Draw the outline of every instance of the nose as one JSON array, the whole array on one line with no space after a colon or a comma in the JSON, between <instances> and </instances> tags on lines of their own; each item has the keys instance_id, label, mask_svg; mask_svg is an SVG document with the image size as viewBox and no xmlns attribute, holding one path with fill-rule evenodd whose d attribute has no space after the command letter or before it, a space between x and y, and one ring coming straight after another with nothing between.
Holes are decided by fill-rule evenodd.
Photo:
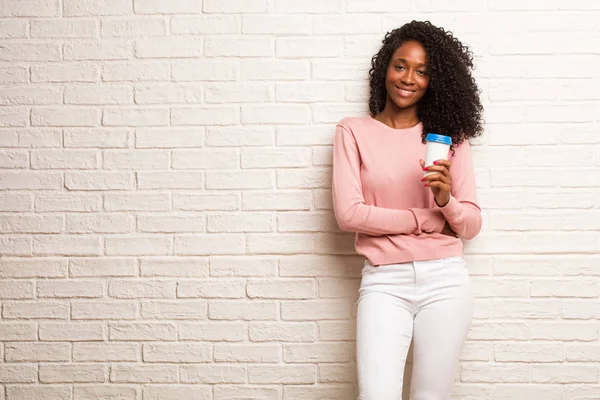
<instances>
[{"instance_id":1,"label":"nose","mask_svg":"<svg viewBox=\"0 0 600 400\"><path fill-rule=\"evenodd\" d=\"M405 72L401 75L401 79L403 83L407 85L411 85L414 84L414 75L412 70L408 69L404 71Z\"/></svg>"}]
</instances>

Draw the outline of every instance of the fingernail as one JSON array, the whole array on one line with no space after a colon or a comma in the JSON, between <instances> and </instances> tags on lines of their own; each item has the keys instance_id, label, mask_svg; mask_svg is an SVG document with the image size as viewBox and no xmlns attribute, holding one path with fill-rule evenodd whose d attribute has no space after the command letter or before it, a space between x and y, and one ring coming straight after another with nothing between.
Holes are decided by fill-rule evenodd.
<instances>
[{"instance_id":1,"label":"fingernail","mask_svg":"<svg viewBox=\"0 0 600 400\"><path fill-rule=\"evenodd\" d=\"M439 164L439 162L438 161L434 161L433 164Z\"/></svg>"},{"instance_id":2,"label":"fingernail","mask_svg":"<svg viewBox=\"0 0 600 400\"><path fill-rule=\"evenodd\" d=\"M422 169L425 171L428 171L428 167L426 167Z\"/></svg>"},{"instance_id":3,"label":"fingernail","mask_svg":"<svg viewBox=\"0 0 600 400\"><path fill-rule=\"evenodd\" d=\"M425 187L429 186L427 185L429 184L424 184Z\"/></svg>"},{"instance_id":4,"label":"fingernail","mask_svg":"<svg viewBox=\"0 0 600 400\"><path fill-rule=\"evenodd\" d=\"M422 178L421 181L424 181L425 179L426 178Z\"/></svg>"}]
</instances>

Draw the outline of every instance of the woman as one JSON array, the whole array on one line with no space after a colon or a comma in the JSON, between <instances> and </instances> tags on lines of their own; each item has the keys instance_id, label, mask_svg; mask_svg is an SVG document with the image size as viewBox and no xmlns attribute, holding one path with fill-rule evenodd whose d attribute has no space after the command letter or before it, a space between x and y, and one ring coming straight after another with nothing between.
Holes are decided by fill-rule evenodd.
<instances>
[{"instance_id":1,"label":"woman","mask_svg":"<svg viewBox=\"0 0 600 400\"><path fill-rule=\"evenodd\" d=\"M461 349L469 329L472 316L472 295L469 277L463 258L462 239L471 239L480 232L481 214L477 203L470 145L467 139L480 135L483 129L478 88L471 74L473 65L471 51L449 33L427 22L414 21L386 34L381 50L373 57L370 73L370 116L345 118L337 125L334 143L333 188L334 210L340 229L356 233L355 246L357 252L366 258L359 293L357 321L357 357L360 400L401 400L404 367L411 340L413 344L413 365L410 400L449 400ZM448 160L440 160L429 166L424 165L426 133L442 134L453 138ZM424 171L434 172L424 178Z\"/></svg>"}]
</instances>

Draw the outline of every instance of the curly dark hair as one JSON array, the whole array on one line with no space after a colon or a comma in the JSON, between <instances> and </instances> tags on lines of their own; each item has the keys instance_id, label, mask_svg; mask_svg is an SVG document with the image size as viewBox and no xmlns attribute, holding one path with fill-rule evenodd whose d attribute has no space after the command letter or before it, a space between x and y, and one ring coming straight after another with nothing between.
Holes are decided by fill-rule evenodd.
<instances>
[{"instance_id":1,"label":"curly dark hair","mask_svg":"<svg viewBox=\"0 0 600 400\"><path fill-rule=\"evenodd\" d=\"M426 51L428 70L430 81L427 91L417 105L417 114L423 124L423 142L428 131L452 137L453 145L458 145L467 139L476 137L482 134L483 130L482 114L483 110L479 96L480 92L474 79L471 74L473 67L473 55L470 49L453 36L451 32L435 26L428 21L413 21L387 33L382 41L383 45L377 54L372 57L369 75L370 95L369 104L370 112L373 117L384 109L387 97L385 82L388 65L394 52L405 42L413 40L419 42Z\"/></svg>"}]
</instances>

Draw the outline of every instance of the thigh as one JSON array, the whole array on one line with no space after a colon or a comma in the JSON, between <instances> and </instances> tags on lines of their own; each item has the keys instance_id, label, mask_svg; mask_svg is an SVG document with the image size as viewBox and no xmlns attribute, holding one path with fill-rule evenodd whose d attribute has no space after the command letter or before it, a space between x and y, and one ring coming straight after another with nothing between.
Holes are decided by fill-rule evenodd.
<instances>
[{"instance_id":1,"label":"thigh","mask_svg":"<svg viewBox=\"0 0 600 400\"><path fill-rule=\"evenodd\" d=\"M391 285L380 285L377 277L363 275L357 313L357 363L360 400L401 400L402 392L404 368L408 351L412 337L413 313L411 305L408 299L401 295L402 289Z\"/></svg>"},{"instance_id":2,"label":"thigh","mask_svg":"<svg viewBox=\"0 0 600 400\"><path fill-rule=\"evenodd\" d=\"M447 270L439 274L434 274L435 278L443 280L443 284L430 284L431 292L425 294L428 300L417 312L414 322L413 349L413 367L411 385L411 400L448 400L450 397L462 348L471 324L473 304L471 285L467 271L462 260L454 260L441 267Z\"/></svg>"}]
</instances>

